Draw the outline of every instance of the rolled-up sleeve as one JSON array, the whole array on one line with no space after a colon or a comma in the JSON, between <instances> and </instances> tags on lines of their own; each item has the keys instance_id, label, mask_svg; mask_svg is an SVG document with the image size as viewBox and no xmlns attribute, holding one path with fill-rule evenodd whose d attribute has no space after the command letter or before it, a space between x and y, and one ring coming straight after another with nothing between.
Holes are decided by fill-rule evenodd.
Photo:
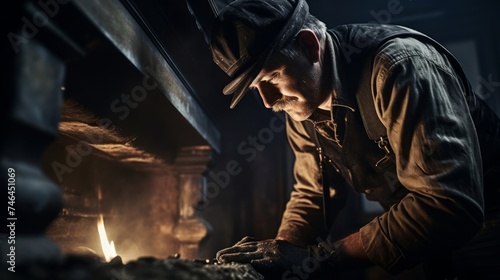
<instances>
[{"instance_id":1,"label":"rolled-up sleeve","mask_svg":"<svg viewBox=\"0 0 500 280\"><path fill-rule=\"evenodd\" d=\"M447 59L431 46L419 43L414 39L397 39L392 42L375 58L372 79L374 98L377 113L387 130L389 142L395 155L398 179L409 192L401 201L360 229L360 234L363 246L370 259L390 273L397 273L405 269L461 246L477 232L483 221L482 172L479 144L472 119L466 103L463 86L454 73ZM399 53L389 53L397 48Z\"/></svg>"}]
</instances>

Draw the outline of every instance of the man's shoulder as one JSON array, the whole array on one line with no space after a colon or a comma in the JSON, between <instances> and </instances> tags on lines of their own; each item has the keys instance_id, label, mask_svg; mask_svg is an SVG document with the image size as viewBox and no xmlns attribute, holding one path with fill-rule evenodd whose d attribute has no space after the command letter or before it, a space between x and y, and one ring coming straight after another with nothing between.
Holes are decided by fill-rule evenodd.
<instances>
[{"instance_id":1,"label":"man's shoulder","mask_svg":"<svg viewBox=\"0 0 500 280\"><path fill-rule=\"evenodd\" d=\"M417 31L407 27L398 25L381 24L371 23L362 23L358 24L350 24L340 25L328 30L328 32L334 36L340 43L352 45L359 48L365 48L369 46L376 46L392 38L405 36L418 37L426 37L425 35Z\"/></svg>"},{"instance_id":2,"label":"man's shoulder","mask_svg":"<svg viewBox=\"0 0 500 280\"><path fill-rule=\"evenodd\" d=\"M425 49L427 45L438 46L437 42L426 35L410 28L402 26L396 25L365 23L367 24L353 24L341 25L329 30L329 32L337 43L339 50L344 56L350 65L364 65L365 60L371 58L375 60L382 58L385 60L394 61L404 55L411 55L418 51ZM351 67L355 72L360 69ZM356 61L360 63L351 63ZM437 49L442 50L442 48Z\"/></svg>"},{"instance_id":3,"label":"man's shoulder","mask_svg":"<svg viewBox=\"0 0 500 280\"><path fill-rule=\"evenodd\" d=\"M391 35L397 33L409 33L422 34L415 30L405 26L388 24L368 23L354 23L352 24L347 24L339 25L333 28L329 29L329 31L333 32L348 33L352 34L353 33L358 33L371 32L373 37L377 37L387 35Z\"/></svg>"}]
</instances>

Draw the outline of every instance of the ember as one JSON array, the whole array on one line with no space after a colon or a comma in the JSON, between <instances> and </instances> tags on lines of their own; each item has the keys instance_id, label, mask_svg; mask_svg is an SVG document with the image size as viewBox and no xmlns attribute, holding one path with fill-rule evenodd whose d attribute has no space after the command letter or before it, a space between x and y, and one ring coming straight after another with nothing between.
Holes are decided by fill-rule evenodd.
<instances>
[{"instance_id":1,"label":"ember","mask_svg":"<svg viewBox=\"0 0 500 280\"><path fill-rule=\"evenodd\" d=\"M123 264L119 256L114 258L109 262L101 262L87 256L75 255L68 255L60 266L43 266L37 267L14 274L0 274L0 279L17 280L108 280L114 279L123 280L143 279L148 280L165 280L169 279L184 280L199 280L203 279L222 280L261 280L265 278L253 269L251 265L247 264L238 264L234 263L226 264L209 264L196 261L171 258L165 259L160 259L152 257L142 257L136 260Z\"/></svg>"}]
</instances>

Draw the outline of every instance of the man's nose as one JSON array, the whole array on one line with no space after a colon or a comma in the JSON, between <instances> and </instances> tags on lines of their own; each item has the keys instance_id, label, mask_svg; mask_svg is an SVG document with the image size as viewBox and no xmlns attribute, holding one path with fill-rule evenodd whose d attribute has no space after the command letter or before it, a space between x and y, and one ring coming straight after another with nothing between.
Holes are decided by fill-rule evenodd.
<instances>
[{"instance_id":1,"label":"man's nose","mask_svg":"<svg viewBox=\"0 0 500 280\"><path fill-rule=\"evenodd\" d=\"M272 108L272 106L275 102L281 98L281 94L278 88L274 85L266 83L263 83L256 85L256 87L266 108Z\"/></svg>"}]
</instances>

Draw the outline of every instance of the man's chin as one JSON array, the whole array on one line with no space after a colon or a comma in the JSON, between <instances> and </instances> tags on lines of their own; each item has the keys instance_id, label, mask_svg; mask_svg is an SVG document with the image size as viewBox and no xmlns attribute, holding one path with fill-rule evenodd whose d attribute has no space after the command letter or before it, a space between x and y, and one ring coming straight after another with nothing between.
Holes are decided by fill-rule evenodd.
<instances>
[{"instance_id":1,"label":"man's chin","mask_svg":"<svg viewBox=\"0 0 500 280\"><path fill-rule=\"evenodd\" d=\"M286 113L295 121L301 122L309 118L312 114L313 113L307 114L309 113L300 112L302 113L293 112L289 112L285 110Z\"/></svg>"},{"instance_id":2,"label":"man's chin","mask_svg":"<svg viewBox=\"0 0 500 280\"><path fill-rule=\"evenodd\" d=\"M307 106L282 106L284 107L278 106L273 106L272 108L273 112L284 112L288 114L292 119L299 122L303 121L307 119L313 114L314 110L310 108Z\"/></svg>"}]
</instances>

